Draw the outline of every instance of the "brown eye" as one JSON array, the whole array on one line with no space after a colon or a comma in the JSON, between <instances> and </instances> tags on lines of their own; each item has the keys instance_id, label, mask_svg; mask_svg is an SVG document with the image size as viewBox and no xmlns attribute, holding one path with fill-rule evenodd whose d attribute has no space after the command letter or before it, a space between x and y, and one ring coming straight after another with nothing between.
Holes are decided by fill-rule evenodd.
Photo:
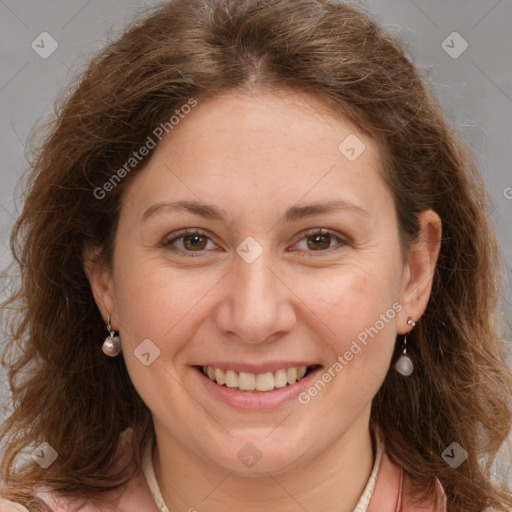
<instances>
[{"instance_id":1,"label":"brown eye","mask_svg":"<svg viewBox=\"0 0 512 512\"><path fill-rule=\"evenodd\" d=\"M195 253L199 256L203 251L207 251L216 247L212 240L206 234L195 229L181 231L174 234L173 238L169 239L164 245L174 251L188 256L193 255L190 253Z\"/></svg>"},{"instance_id":2,"label":"brown eye","mask_svg":"<svg viewBox=\"0 0 512 512\"><path fill-rule=\"evenodd\" d=\"M326 229L314 228L302 233L303 238L295 245L293 251L299 250L299 251L310 254L314 252L319 253L318 255L326 254L330 254L344 248L348 243L344 238Z\"/></svg>"},{"instance_id":3,"label":"brown eye","mask_svg":"<svg viewBox=\"0 0 512 512\"><path fill-rule=\"evenodd\" d=\"M307 244L309 249L316 250L324 250L329 248L331 243L331 234L317 234L307 237L308 241Z\"/></svg>"},{"instance_id":4,"label":"brown eye","mask_svg":"<svg viewBox=\"0 0 512 512\"><path fill-rule=\"evenodd\" d=\"M183 245L186 250L194 251L197 250L204 250L207 244L207 237L197 234L192 235L188 235L183 237Z\"/></svg>"}]
</instances>

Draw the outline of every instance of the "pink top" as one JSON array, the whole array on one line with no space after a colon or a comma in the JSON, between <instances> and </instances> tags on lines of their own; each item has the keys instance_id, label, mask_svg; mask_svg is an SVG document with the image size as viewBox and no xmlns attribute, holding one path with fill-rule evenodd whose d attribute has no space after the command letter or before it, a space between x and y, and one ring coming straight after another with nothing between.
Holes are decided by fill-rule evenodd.
<instances>
[{"instance_id":1,"label":"pink top","mask_svg":"<svg viewBox=\"0 0 512 512\"><path fill-rule=\"evenodd\" d=\"M384 449L383 444L379 441L373 469L365 489L359 500L354 512L446 512L446 498L440 482L436 481L435 493L421 506L412 507L408 502L405 492L410 488L411 482L410 478L402 468L392 462ZM125 485L120 488L103 493L102 498L114 504L116 508L109 508L121 512L161 512L167 510L162 500L154 474L152 463L152 443L148 443L144 459L144 465L142 471ZM43 490L38 493L38 497L44 500L54 512L73 512L78 509L73 507L73 502L60 500L52 493ZM26 508L21 505L0 498L0 512L29 512ZM78 512L100 512L106 509L98 502L94 503L90 501ZM440 503L437 507L435 501Z\"/></svg>"}]
</instances>

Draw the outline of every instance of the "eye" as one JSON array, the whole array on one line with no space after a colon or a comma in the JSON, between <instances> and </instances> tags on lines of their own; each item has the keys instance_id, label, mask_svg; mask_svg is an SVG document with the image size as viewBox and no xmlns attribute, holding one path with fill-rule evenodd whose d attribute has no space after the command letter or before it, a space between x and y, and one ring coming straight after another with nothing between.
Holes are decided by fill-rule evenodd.
<instances>
[{"instance_id":1,"label":"eye","mask_svg":"<svg viewBox=\"0 0 512 512\"><path fill-rule=\"evenodd\" d=\"M205 250L212 249L216 246L210 239L205 232L198 229L186 229L188 230L183 230L172 235L172 238L164 242L165 246L182 253L200 253Z\"/></svg>"},{"instance_id":2,"label":"eye","mask_svg":"<svg viewBox=\"0 0 512 512\"><path fill-rule=\"evenodd\" d=\"M337 250L341 249L342 245L346 245L346 241L334 233L326 229L314 228L303 233L304 236L295 247L308 252L327 252L334 247L339 246Z\"/></svg>"},{"instance_id":3,"label":"eye","mask_svg":"<svg viewBox=\"0 0 512 512\"><path fill-rule=\"evenodd\" d=\"M198 256L204 251L211 250L217 247L206 233L199 229L196 228L192 229L186 229L173 234L170 239L164 242L164 246L170 248L176 252L180 252L187 256L195 256L196 252ZM303 237L294 247L298 248L291 251L299 250L309 252L319 252L323 253L339 251L347 242L342 238L329 230L318 228L314 228L303 233ZM338 246L334 251L330 250Z\"/></svg>"}]
</instances>

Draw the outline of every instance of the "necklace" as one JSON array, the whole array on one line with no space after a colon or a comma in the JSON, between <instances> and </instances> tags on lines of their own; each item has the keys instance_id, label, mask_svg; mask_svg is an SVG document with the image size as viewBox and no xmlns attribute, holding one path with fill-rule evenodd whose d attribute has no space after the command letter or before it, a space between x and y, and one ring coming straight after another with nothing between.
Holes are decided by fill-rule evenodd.
<instances>
[{"instance_id":1,"label":"necklace","mask_svg":"<svg viewBox=\"0 0 512 512\"><path fill-rule=\"evenodd\" d=\"M366 512L372 496L377 478L378 472L384 449L383 441L381 441L378 428L375 433L375 438L377 449L375 458L372 470L364 490L353 512ZM153 444L151 440L147 445L143 460L143 472L154 500L159 512L170 512L164 501L157 481L155 475L152 460L152 450Z\"/></svg>"}]
</instances>

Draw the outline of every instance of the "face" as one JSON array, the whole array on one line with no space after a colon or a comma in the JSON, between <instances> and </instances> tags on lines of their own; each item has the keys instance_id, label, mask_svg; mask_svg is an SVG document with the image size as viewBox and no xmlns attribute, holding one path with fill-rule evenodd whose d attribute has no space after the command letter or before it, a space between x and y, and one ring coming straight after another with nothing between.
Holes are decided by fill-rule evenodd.
<instances>
[{"instance_id":1,"label":"face","mask_svg":"<svg viewBox=\"0 0 512 512\"><path fill-rule=\"evenodd\" d=\"M367 431L370 404L388 370L397 333L408 331L406 305L411 269L401 256L393 197L382 179L378 145L348 122L327 115L325 107L309 96L284 92L254 96L230 93L199 103L161 142L145 169L133 180L124 196L115 243L112 271L102 292L95 293L101 309L111 315L113 327L120 332L126 364L135 388L152 412L158 439L213 464L241 473L250 471L249 456L261 457L257 471L284 471L305 462L361 431Z\"/></svg>"}]
</instances>

